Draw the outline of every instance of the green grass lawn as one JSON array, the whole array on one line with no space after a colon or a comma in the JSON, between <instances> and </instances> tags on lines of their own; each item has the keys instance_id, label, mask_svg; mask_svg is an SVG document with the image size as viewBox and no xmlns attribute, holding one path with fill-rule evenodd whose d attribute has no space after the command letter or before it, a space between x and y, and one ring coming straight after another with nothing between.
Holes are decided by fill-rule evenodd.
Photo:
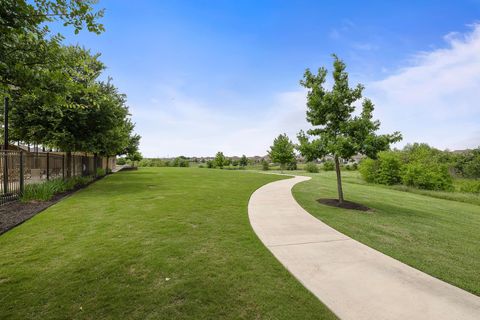
<instances>
[{"instance_id":1,"label":"green grass lawn","mask_svg":"<svg viewBox=\"0 0 480 320\"><path fill-rule=\"evenodd\" d=\"M148 168L109 176L57 204L18 227L0 236L0 318L17 319L335 319L334 315L285 270L256 237L248 221L247 204L251 193L262 185L283 177L240 171L212 170L191 168Z\"/></svg>"},{"instance_id":2,"label":"green grass lawn","mask_svg":"<svg viewBox=\"0 0 480 320\"><path fill-rule=\"evenodd\" d=\"M357 172L344 172L344 190L346 200L357 202L374 209L373 213L368 213L335 208L319 204L316 200L320 198L336 198L336 181L334 172L322 172L318 174L310 174L314 179L294 186L293 193L298 202L308 211L318 218L339 231L365 244L431 275L478 295L480 295L480 206L475 204L436 198L430 196L395 190L391 188L357 183Z\"/></svg>"}]
</instances>

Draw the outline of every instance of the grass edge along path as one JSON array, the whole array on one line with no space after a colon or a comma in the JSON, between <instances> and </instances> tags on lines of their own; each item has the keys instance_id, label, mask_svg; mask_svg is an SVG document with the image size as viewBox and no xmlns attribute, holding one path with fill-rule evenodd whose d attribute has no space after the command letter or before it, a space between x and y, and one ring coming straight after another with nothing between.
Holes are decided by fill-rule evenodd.
<instances>
[{"instance_id":1,"label":"grass edge along path","mask_svg":"<svg viewBox=\"0 0 480 320\"><path fill-rule=\"evenodd\" d=\"M285 177L244 172L187 168L150 168L137 171L116 173L76 193L0 237L0 316L11 319L46 319L59 318L94 319L335 319L334 315L280 264L256 236L248 220L247 206L250 195L260 186Z\"/></svg>"},{"instance_id":2,"label":"grass edge along path","mask_svg":"<svg viewBox=\"0 0 480 320\"><path fill-rule=\"evenodd\" d=\"M480 206L472 204L436 198L418 194L370 185L357 184L344 181L345 199L365 205L375 210L367 213L331 207L320 204L315 200L319 198L336 198L336 182L333 176L327 173L319 174L307 174L314 179L297 184L292 191L297 202L307 211L330 226L350 237L426 273L479 296L480 292L480 235Z\"/></svg>"}]
</instances>

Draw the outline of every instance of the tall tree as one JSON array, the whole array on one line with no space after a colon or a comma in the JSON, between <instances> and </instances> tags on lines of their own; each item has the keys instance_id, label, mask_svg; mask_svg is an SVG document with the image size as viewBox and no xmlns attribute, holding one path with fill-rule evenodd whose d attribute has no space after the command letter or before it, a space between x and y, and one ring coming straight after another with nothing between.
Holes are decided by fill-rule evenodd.
<instances>
[{"instance_id":1,"label":"tall tree","mask_svg":"<svg viewBox=\"0 0 480 320\"><path fill-rule=\"evenodd\" d=\"M273 144L268 152L268 154L272 161L280 164L281 171L283 172L287 164L292 162L295 160L294 145L290 140L286 134L280 134L276 139L275 137Z\"/></svg>"},{"instance_id":2,"label":"tall tree","mask_svg":"<svg viewBox=\"0 0 480 320\"><path fill-rule=\"evenodd\" d=\"M315 76L308 68L304 74L304 78L299 83L308 90L306 120L312 124L313 128L307 131L308 135L301 131L298 135L299 144L298 149L307 160L312 160L329 155L333 156L336 170L338 195L338 200L341 204L344 200L342 185L340 165L340 159L347 160L358 153L366 155L372 158L376 158L378 152L389 149L391 143L401 140L401 135L398 131L392 134L377 135L376 131L380 128L380 121L372 120L374 107L373 103L368 99L363 99L361 115L354 115L355 103L362 99L362 94L364 87L360 84L353 88L350 87L345 63L333 54L334 61L333 66L333 86L330 91L325 88L327 70L322 67ZM309 135L316 137L311 141Z\"/></svg>"},{"instance_id":3,"label":"tall tree","mask_svg":"<svg viewBox=\"0 0 480 320\"><path fill-rule=\"evenodd\" d=\"M225 165L226 159L223 153L224 152L217 152L217 153L214 160L215 167L221 168Z\"/></svg>"}]
</instances>

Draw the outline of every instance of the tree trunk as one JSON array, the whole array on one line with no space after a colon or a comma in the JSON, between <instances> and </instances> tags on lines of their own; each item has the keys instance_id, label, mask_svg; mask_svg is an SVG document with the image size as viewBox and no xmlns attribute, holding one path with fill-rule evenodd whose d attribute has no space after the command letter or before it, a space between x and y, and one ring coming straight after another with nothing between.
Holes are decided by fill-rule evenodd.
<instances>
[{"instance_id":1,"label":"tree trunk","mask_svg":"<svg viewBox=\"0 0 480 320\"><path fill-rule=\"evenodd\" d=\"M337 184L338 196L339 203L343 203L344 200L342 186L341 175L339 159L337 155L336 154L334 158L335 160L335 167L337 180Z\"/></svg>"},{"instance_id":2,"label":"tree trunk","mask_svg":"<svg viewBox=\"0 0 480 320\"><path fill-rule=\"evenodd\" d=\"M67 179L71 178L72 176L72 153L71 151L67 151L66 154L66 175Z\"/></svg>"}]
</instances>

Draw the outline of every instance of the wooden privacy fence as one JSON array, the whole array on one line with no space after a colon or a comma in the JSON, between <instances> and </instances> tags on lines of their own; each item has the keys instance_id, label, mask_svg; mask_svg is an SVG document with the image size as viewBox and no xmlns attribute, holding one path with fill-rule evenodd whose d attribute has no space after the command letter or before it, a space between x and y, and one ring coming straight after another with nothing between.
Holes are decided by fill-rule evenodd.
<instances>
[{"instance_id":1,"label":"wooden privacy fence","mask_svg":"<svg viewBox=\"0 0 480 320\"><path fill-rule=\"evenodd\" d=\"M67 169L67 157L64 153L46 152L31 153L17 150L0 150L0 174L1 178L0 193L0 205L10 201L18 199L27 184L38 183L52 179L64 179L68 176ZM73 154L71 157L71 176L91 176L96 175L97 168L103 168L108 165L108 161L104 161L103 157L95 157L92 155L83 155Z\"/></svg>"}]
</instances>

